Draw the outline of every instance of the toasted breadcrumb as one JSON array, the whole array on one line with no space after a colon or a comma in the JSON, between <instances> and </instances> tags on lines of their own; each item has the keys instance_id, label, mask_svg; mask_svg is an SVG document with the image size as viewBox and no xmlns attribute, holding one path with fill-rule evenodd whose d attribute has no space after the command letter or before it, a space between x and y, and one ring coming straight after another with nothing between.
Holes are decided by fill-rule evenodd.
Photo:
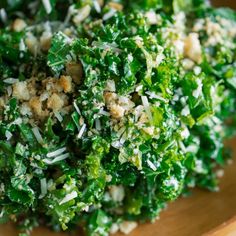
<instances>
[{"instance_id":1,"label":"toasted breadcrumb","mask_svg":"<svg viewBox=\"0 0 236 236\"><path fill-rule=\"evenodd\" d=\"M123 5L116 2L110 2L109 1L108 6L118 11L122 11L123 9Z\"/></svg>"},{"instance_id":2,"label":"toasted breadcrumb","mask_svg":"<svg viewBox=\"0 0 236 236\"><path fill-rule=\"evenodd\" d=\"M116 103L115 102L117 98L117 95L115 93L111 92L104 92L104 99L106 104L108 105L112 103Z\"/></svg>"},{"instance_id":3,"label":"toasted breadcrumb","mask_svg":"<svg viewBox=\"0 0 236 236\"><path fill-rule=\"evenodd\" d=\"M39 47L39 42L37 38L31 33L28 33L26 39L25 38L25 43L29 50L33 55L37 55L37 54Z\"/></svg>"},{"instance_id":4,"label":"toasted breadcrumb","mask_svg":"<svg viewBox=\"0 0 236 236\"><path fill-rule=\"evenodd\" d=\"M63 89L65 93L69 93L72 92L72 78L69 76L61 76L59 80L59 83L60 85Z\"/></svg>"},{"instance_id":5,"label":"toasted breadcrumb","mask_svg":"<svg viewBox=\"0 0 236 236\"><path fill-rule=\"evenodd\" d=\"M24 29L27 25L23 19L17 18L18 19L14 20L12 27L13 30L17 32L19 32L23 30L24 30Z\"/></svg>"},{"instance_id":6,"label":"toasted breadcrumb","mask_svg":"<svg viewBox=\"0 0 236 236\"><path fill-rule=\"evenodd\" d=\"M54 93L48 100L47 102L47 106L48 108L54 110L52 111L57 111L61 109L63 106L64 105L64 101L62 99L58 94Z\"/></svg>"},{"instance_id":7,"label":"toasted breadcrumb","mask_svg":"<svg viewBox=\"0 0 236 236\"><path fill-rule=\"evenodd\" d=\"M30 95L29 91L27 87L27 83L25 81L21 81L16 83L13 85L13 97L15 97L20 100L26 100L26 101L30 99Z\"/></svg>"},{"instance_id":8,"label":"toasted breadcrumb","mask_svg":"<svg viewBox=\"0 0 236 236\"><path fill-rule=\"evenodd\" d=\"M186 37L185 42L184 51L186 56L194 61L198 63L201 63L202 59L201 45L199 39L199 37L197 33L191 33Z\"/></svg>"},{"instance_id":9,"label":"toasted breadcrumb","mask_svg":"<svg viewBox=\"0 0 236 236\"><path fill-rule=\"evenodd\" d=\"M42 102L41 102L39 97L34 97L30 99L29 104L31 108L37 117L38 116L40 118L45 118L43 117L48 116L48 111L44 111L42 108Z\"/></svg>"},{"instance_id":10,"label":"toasted breadcrumb","mask_svg":"<svg viewBox=\"0 0 236 236\"><path fill-rule=\"evenodd\" d=\"M118 119L122 118L124 116L125 110L124 108L119 105L115 104L112 104L110 107L110 113L113 118Z\"/></svg>"},{"instance_id":11,"label":"toasted breadcrumb","mask_svg":"<svg viewBox=\"0 0 236 236\"><path fill-rule=\"evenodd\" d=\"M40 38L40 46L43 51L48 51L50 47L51 44L52 34L51 32L44 32Z\"/></svg>"}]
</instances>

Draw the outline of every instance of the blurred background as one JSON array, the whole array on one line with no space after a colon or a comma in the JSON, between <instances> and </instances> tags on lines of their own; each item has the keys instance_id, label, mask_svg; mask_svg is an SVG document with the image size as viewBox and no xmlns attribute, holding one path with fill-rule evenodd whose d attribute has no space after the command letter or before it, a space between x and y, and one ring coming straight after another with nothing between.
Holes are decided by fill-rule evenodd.
<instances>
[{"instance_id":1,"label":"blurred background","mask_svg":"<svg viewBox=\"0 0 236 236\"><path fill-rule=\"evenodd\" d=\"M236 8L236 0L212 0L213 4L216 6L224 6Z\"/></svg>"}]
</instances>

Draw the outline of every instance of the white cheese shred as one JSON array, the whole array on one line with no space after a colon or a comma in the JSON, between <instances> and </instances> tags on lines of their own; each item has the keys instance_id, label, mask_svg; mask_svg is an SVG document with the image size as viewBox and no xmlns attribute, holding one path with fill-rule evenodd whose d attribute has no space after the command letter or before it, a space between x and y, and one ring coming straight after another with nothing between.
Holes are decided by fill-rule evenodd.
<instances>
[{"instance_id":1,"label":"white cheese shred","mask_svg":"<svg viewBox=\"0 0 236 236\"><path fill-rule=\"evenodd\" d=\"M101 129L101 123L99 119L97 118L95 121L95 126L96 130L100 131Z\"/></svg>"},{"instance_id":2,"label":"white cheese shred","mask_svg":"<svg viewBox=\"0 0 236 236\"><path fill-rule=\"evenodd\" d=\"M7 21L7 14L4 8L1 8L0 11L0 17L3 23L6 23Z\"/></svg>"},{"instance_id":3,"label":"white cheese shred","mask_svg":"<svg viewBox=\"0 0 236 236\"><path fill-rule=\"evenodd\" d=\"M5 135L8 142L12 137L13 136L11 132L7 130L6 129Z\"/></svg>"},{"instance_id":4,"label":"white cheese shred","mask_svg":"<svg viewBox=\"0 0 236 236\"><path fill-rule=\"evenodd\" d=\"M95 1L92 3L94 3L94 7L97 12L100 13L101 13L101 8L97 0L93 0Z\"/></svg>"},{"instance_id":5,"label":"white cheese shred","mask_svg":"<svg viewBox=\"0 0 236 236\"><path fill-rule=\"evenodd\" d=\"M18 83L16 82L20 81L16 78L8 78L2 81L5 83L10 84Z\"/></svg>"},{"instance_id":6,"label":"white cheese shred","mask_svg":"<svg viewBox=\"0 0 236 236\"><path fill-rule=\"evenodd\" d=\"M158 170L157 169L157 167L149 160L147 160L147 163L150 168L154 171Z\"/></svg>"},{"instance_id":7,"label":"white cheese shred","mask_svg":"<svg viewBox=\"0 0 236 236\"><path fill-rule=\"evenodd\" d=\"M168 102L168 100L157 94L153 92L147 91L146 94L149 95L150 99L154 99L152 98L160 100L166 103Z\"/></svg>"},{"instance_id":8,"label":"white cheese shred","mask_svg":"<svg viewBox=\"0 0 236 236\"><path fill-rule=\"evenodd\" d=\"M99 114L106 116L110 116L110 113L106 111L103 110L103 107L99 112Z\"/></svg>"},{"instance_id":9,"label":"white cheese shred","mask_svg":"<svg viewBox=\"0 0 236 236\"><path fill-rule=\"evenodd\" d=\"M59 203L59 205L61 205L68 202L72 200L78 196L78 193L76 191L72 191L72 192L66 195Z\"/></svg>"},{"instance_id":10,"label":"white cheese shred","mask_svg":"<svg viewBox=\"0 0 236 236\"><path fill-rule=\"evenodd\" d=\"M141 96L141 99L145 110L150 121L152 121L152 115L150 109L149 103L147 97L145 96Z\"/></svg>"},{"instance_id":11,"label":"white cheese shred","mask_svg":"<svg viewBox=\"0 0 236 236\"><path fill-rule=\"evenodd\" d=\"M73 104L75 109L80 116L81 114L81 112L77 104L76 105L76 101L74 101Z\"/></svg>"},{"instance_id":12,"label":"white cheese shred","mask_svg":"<svg viewBox=\"0 0 236 236\"><path fill-rule=\"evenodd\" d=\"M44 178L40 180L41 193L39 197L39 199L41 199L46 196L47 192L47 183L46 178Z\"/></svg>"},{"instance_id":13,"label":"white cheese shred","mask_svg":"<svg viewBox=\"0 0 236 236\"><path fill-rule=\"evenodd\" d=\"M42 144L43 143L43 139L38 128L39 127L35 127L31 129L33 130L32 131L35 137L38 142L38 143Z\"/></svg>"},{"instance_id":14,"label":"white cheese shred","mask_svg":"<svg viewBox=\"0 0 236 236\"><path fill-rule=\"evenodd\" d=\"M61 148L52 152L48 153L47 156L48 157L52 157L57 156L61 154L65 151L66 151L66 147L62 147L64 148Z\"/></svg>"},{"instance_id":15,"label":"white cheese shred","mask_svg":"<svg viewBox=\"0 0 236 236\"><path fill-rule=\"evenodd\" d=\"M50 165L60 161L64 160L70 156L70 154L68 153L64 154L58 156L54 159L53 160L47 159L42 160L45 162L45 163Z\"/></svg>"},{"instance_id":16,"label":"white cheese shred","mask_svg":"<svg viewBox=\"0 0 236 236\"><path fill-rule=\"evenodd\" d=\"M112 9L109 11L105 14L104 13L103 20L105 21L109 19L115 15L116 11L115 9Z\"/></svg>"},{"instance_id":17,"label":"white cheese shred","mask_svg":"<svg viewBox=\"0 0 236 236\"><path fill-rule=\"evenodd\" d=\"M77 136L78 139L80 139L83 135L85 131L86 128L86 124L83 124Z\"/></svg>"},{"instance_id":18,"label":"white cheese shred","mask_svg":"<svg viewBox=\"0 0 236 236\"><path fill-rule=\"evenodd\" d=\"M45 10L47 14L50 14L52 10L52 6L51 5L50 0L42 0L42 2L44 6Z\"/></svg>"},{"instance_id":19,"label":"white cheese shred","mask_svg":"<svg viewBox=\"0 0 236 236\"><path fill-rule=\"evenodd\" d=\"M54 112L54 114L58 121L61 122L63 121L63 119L62 115L58 112Z\"/></svg>"}]
</instances>

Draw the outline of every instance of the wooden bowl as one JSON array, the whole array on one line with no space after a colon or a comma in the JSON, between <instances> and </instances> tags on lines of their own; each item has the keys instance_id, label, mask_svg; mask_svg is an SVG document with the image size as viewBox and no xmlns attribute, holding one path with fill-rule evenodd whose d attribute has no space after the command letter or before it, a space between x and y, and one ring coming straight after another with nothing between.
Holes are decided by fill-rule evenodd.
<instances>
[{"instance_id":1,"label":"wooden bowl","mask_svg":"<svg viewBox=\"0 0 236 236\"><path fill-rule=\"evenodd\" d=\"M154 224L148 223L138 226L129 236L195 236L203 235L210 236L236 236L236 163L234 163L225 167L225 174L220 181L220 191L216 193L198 189L194 190L192 196L185 198L181 198L174 202L169 204L168 208L160 214L160 219L153 223ZM33 231L32 236L57 236L82 235L81 233L75 234L60 233L52 232L48 229L41 227ZM18 236L17 231L13 225L9 224L5 225L0 225L0 236ZM216 0L212 2L217 6L228 6L236 8L236 0L223 0L225 1ZM233 149L234 156L234 160L236 160L236 138L226 143ZM124 234L117 234L113 236L120 236Z\"/></svg>"}]
</instances>

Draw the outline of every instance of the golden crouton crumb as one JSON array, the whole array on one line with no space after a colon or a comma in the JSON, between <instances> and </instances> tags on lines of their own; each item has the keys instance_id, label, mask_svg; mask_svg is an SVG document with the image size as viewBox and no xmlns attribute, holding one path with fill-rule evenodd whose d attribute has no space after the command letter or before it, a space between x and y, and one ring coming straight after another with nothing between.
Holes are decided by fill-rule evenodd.
<instances>
[{"instance_id":1,"label":"golden crouton crumb","mask_svg":"<svg viewBox=\"0 0 236 236\"><path fill-rule=\"evenodd\" d=\"M49 98L47 102L47 106L48 108L54 110L52 111L57 111L61 109L64 105L64 101L55 93L54 92L50 98Z\"/></svg>"},{"instance_id":2,"label":"golden crouton crumb","mask_svg":"<svg viewBox=\"0 0 236 236\"><path fill-rule=\"evenodd\" d=\"M39 98L40 97L34 97L30 99L29 104L29 105L35 114L36 115L40 117L44 117L48 115L48 111L44 111L42 108L42 104Z\"/></svg>"},{"instance_id":3,"label":"golden crouton crumb","mask_svg":"<svg viewBox=\"0 0 236 236\"><path fill-rule=\"evenodd\" d=\"M58 79L54 78L46 78L48 79L44 79L42 82L43 87L45 87L45 90L50 91L48 92L59 93L63 91L63 90L62 86L60 84Z\"/></svg>"},{"instance_id":4,"label":"golden crouton crumb","mask_svg":"<svg viewBox=\"0 0 236 236\"><path fill-rule=\"evenodd\" d=\"M105 100L105 103L109 105L109 104L114 103L117 97L117 95L115 93L111 92L104 92L104 95L103 96Z\"/></svg>"},{"instance_id":5,"label":"golden crouton crumb","mask_svg":"<svg viewBox=\"0 0 236 236\"><path fill-rule=\"evenodd\" d=\"M113 118L118 119L122 118L124 116L125 110L124 108L119 105L115 104L112 104L110 107L110 113Z\"/></svg>"},{"instance_id":6,"label":"golden crouton crumb","mask_svg":"<svg viewBox=\"0 0 236 236\"><path fill-rule=\"evenodd\" d=\"M37 91L36 78L32 77L34 78L32 78L28 80L27 81L27 87L31 98L32 97L36 96Z\"/></svg>"},{"instance_id":7,"label":"golden crouton crumb","mask_svg":"<svg viewBox=\"0 0 236 236\"><path fill-rule=\"evenodd\" d=\"M196 33L190 33L186 39L185 40L184 50L185 56L186 56L194 61L198 63L201 63L202 59L202 55L201 46L199 39L199 35Z\"/></svg>"},{"instance_id":8,"label":"golden crouton crumb","mask_svg":"<svg viewBox=\"0 0 236 236\"><path fill-rule=\"evenodd\" d=\"M48 51L51 45L52 33L50 32L44 32L40 38L40 46L43 51Z\"/></svg>"},{"instance_id":9,"label":"golden crouton crumb","mask_svg":"<svg viewBox=\"0 0 236 236\"><path fill-rule=\"evenodd\" d=\"M65 93L68 93L72 91L72 78L69 76L61 76L59 80L59 83L60 85L63 89Z\"/></svg>"},{"instance_id":10,"label":"golden crouton crumb","mask_svg":"<svg viewBox=\"0 0 236 236\"><path fill-rule=\"evenodd\" d=\"M109 2L108 5L112 8L118 11L122 11L123 9L123 5L115 2Z\"/></svg>"},{"instance_id":11,"label":"golden crouton crumb","mask_svg":"<svg viewBox=\"0 0 236 236\"><path fill-rule=\"evenodd\" d=\"M15 97L20 100L26 100L26 101L30 99L30 96L29 91L27 87L27 83L25 81L21 81L16 83L13 85L13 97Z\"/></svg>"},{"instance_id":12,"label":"golden crouton crumb","mask_svg":"<svg viewBox=\"0 0 236 236\"><path fill-rule=\"evenodd\" d=\"M39 43L37 39L32 33L28 33L26 39L25 38L25 43L29 50L33 55L36 55L38 51L39 47Z\"/></svg>"},{"instance_id":13,"label":"golden crouton crumb","mask_svg":"<svg viewBox=\"0 0 236 236\"><path fill-rule=\"evenodd\" d=\"M19 18L17 18L13 23L12 28L14 31L19 32L21 31L27 26L24 20Z\"/></svg>"}]
</instances>

